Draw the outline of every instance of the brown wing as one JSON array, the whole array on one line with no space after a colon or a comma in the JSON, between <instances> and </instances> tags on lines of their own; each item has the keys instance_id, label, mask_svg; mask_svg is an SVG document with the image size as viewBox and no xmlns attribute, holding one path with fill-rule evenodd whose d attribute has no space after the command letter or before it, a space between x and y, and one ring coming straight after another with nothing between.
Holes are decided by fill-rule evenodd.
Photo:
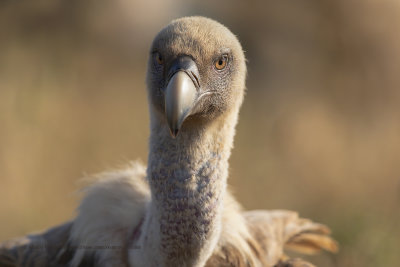
<instances>
[{"instance_id":1,"label":"brown wing","mask_svg":"<svg viewBox=\"0 0 400 267\"><path fill-rule=\"evenodd\" d=\"M330 232L329 228L324 225L313 222L307 219L299 218L296 212L280 210L266 210L242 211L238 203L229 192L225 197L222 230L219 242L213 254L207 262L206 267L219 266L244 266L248 267L252 266L299 267L313 267L312 264L300 259L288 259L285 255L284 250L289 249L308 254L316 253L322 249L333 252L337 251L337 243L329 236Z\"/></svg>"},{"instance_id":2,"label":"brown wing","mask_svg":"<svg viewBox=\"0 0 400 267\"><path fill-rule=\"evenodd\" d=\"M335 252L339 249L336 242L330 235L330 229L326 226L307 219L299 218L296 212L277 210L267 211L262 210L258 211L249 211L243 213L248 225L250 231L257 244L261 247L267 258L267 262L274 262L279 264L276 266L314 266L297 259L295 260L283 261L286 257L283 251L285 249L292 250L306 254L313 254L322 250L326 250L331 252Z\"/></svg>"},{"instance_id":3,"label":"brown wing","mask_svg":"<svg viewBox=\"0 0 400 267\"><path fill-rule=\"evenodd\" d=\"M50 229L45 232L26 236L14 239L0 244L0 266L10 267L13 266L66 266L69 261L70 261L72 254L68 248L69 235L72 223L69 222Z\"/></svg>"},{"instance_id":4,"label":"brown wing","mask_svg":"<svg viewBox=\"0 0 400 267\"><path fill-rule=\"evenodd\" d=\"M314 267L316 266L312 264L301 259L295 258L297 259L291 259L284 261L278 261L280 262L273 267Z\"/></svg>"}]
</instances>

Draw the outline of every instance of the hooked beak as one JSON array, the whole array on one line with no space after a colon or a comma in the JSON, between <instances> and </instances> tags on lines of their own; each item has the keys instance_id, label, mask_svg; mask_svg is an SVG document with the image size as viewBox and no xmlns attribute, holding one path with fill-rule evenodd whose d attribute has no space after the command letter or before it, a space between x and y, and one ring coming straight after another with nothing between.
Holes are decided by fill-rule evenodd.
<instances>
[{"instance_id":1,"label":"hooked beak","mask_svg":"<svg viewBox=\"0 0 400 267\"><path fill-rule=\"evenodd\" d=\"M178 134L183 122L191 113L198 99L198 72L197 67L192 59L188 58L181 59L178 59L171 68L171 75L165 91L165 112L166 118L172 137L175 138Z\"/></svg>"}]
</instances>

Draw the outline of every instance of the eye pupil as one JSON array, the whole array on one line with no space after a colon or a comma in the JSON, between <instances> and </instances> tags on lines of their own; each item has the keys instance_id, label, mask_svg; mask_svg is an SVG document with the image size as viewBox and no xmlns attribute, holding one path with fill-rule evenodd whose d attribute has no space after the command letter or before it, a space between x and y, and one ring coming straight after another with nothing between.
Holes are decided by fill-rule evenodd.
<instances>
[{"instance_id":1,"label":"eye pupil","mask_svg":"<svg viewBox=\"0 0 400 267\"><path fill-rule=\"evenodd\" d=\"M217 61L215 61L214 65L217 70L221 70L225 68L227 64L228 59L227 55L225 55L221 56Z\"/></svg>"}]
</instances>

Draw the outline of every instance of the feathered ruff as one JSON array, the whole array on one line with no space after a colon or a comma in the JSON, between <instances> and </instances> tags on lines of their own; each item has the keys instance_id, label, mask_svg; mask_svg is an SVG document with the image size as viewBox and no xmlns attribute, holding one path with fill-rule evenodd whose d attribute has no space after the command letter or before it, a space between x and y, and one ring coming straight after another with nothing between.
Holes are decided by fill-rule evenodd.
<instances>
[{"instance_id":1,"label":"feathered ruff","mask_svg":"<svg viewBox=\"0 0 400 267\"><path fill-rule=\"evenodd\" d=\"M36 235L32 235L6 242L0 245L0 266L64 266L68 263L72 266L128 266L127 248L129 244L130 237L139 226L148 205L151 200L150 192L146 179L145 166L139 163L132 163L128 169L105 173L94 177L95 181L92 185L83 190L85 196L78 210L78 214L75 220ZM298 259L287 259L283 249L295 250L301 253L310 254L316 253L322 249L333 252L337 252L337 243L329 236L330 230L324 225L315 223L307 219L299 218L296 212L280 210L266 210L244 211L229 192L225 195L221 235L213 254L208 260L206 266L265 266L288 267L305 266L310 267L314 265Z\"/></svg>"}]
</instances>

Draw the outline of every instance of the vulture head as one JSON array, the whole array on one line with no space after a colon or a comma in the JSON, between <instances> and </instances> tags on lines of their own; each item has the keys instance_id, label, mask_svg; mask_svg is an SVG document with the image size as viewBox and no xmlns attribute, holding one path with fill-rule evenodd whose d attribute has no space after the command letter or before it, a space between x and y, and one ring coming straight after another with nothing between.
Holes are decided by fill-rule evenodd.
<instances>
[{"instance_id":1,"label":"vulture head","mask_svg":"<svg viewBox=\"0 0 400 267\"><path fill-rule=\"evenodd\" d=\"M159 32L152 43L148 63L147 82L152 121L156 120L158 124L165 125L164 129L170 131L171 136L175 138L181 132L195 131L216 120L224 114L237 112L242 102L245 86L246 67L244 53L236 36L228 29L216 21L202 17L188 17L175 20Z\"/></svg>"}]
</instances>

